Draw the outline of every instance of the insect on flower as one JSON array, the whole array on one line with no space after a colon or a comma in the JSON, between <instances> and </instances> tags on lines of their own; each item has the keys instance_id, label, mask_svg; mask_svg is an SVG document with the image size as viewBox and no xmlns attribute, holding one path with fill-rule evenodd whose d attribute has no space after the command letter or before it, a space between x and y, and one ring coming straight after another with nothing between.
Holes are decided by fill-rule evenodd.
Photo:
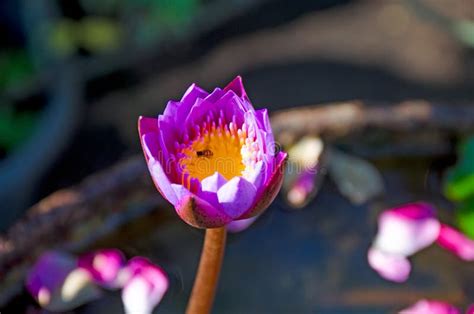
<instances>
[{"instance_id":1,"label":"insect on flower","mask_svg":"<svg viewBox=\"0 0 474 314\"><path fill-rule=\"evenodd\" d=\"M243 86L241 77L237 77L223 89L217 88L210 94L194 84L189 87L180 101L169 101L163 114L155 118L140 117L138 124L141 143L151 176L158 190L175 208L179 216L189 224L201 228L213 228L222 227L234 221L253 217L263 212L273 200L280 189L283 177L283 170L287 153L280 151L275 152L275 144L267 109L255 110L252 106Z\"/></svg>"}]
</instances>

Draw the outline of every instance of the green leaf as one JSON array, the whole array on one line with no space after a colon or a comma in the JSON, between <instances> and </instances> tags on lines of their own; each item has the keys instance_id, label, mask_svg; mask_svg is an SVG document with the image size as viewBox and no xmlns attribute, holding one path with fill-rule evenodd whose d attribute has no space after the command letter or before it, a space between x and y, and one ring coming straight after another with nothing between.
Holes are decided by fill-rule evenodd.
<instances>
[{"instance_id":1,"label":"green leaf","mask_svg":"<svg viewBox=\"0 0 474 314\"><path fill-rule=\"evenodd\" d=\"M35 124L35 122L37 117L35 112L29 112L15 113L10 105L0 106L0 146L6 148L7 151L12 149L26 139L30 135Z\"/></svg>"},{"instance_id":2,"label":"green leaf","mask_svg":"<svg viewBox=\"0 0 474 314\"><path fill-rule=\"evenodd\" d=\"M470 137L463 142L462 142L458 149L458 161L455 166L448 170L444 180L444 193L447 198L453 201L462 201L474 195L474 137Z\"/></svg>"},{"instance_id":3,"label":"green leaf","mask_svg":"<svg viewBox=\"0 0 474 314\"><path fill-rule=\"evenodd\" d=\"M33 65L26 51L22 50L13 50L9 51L2 51L0 54L0 73L3 73L0 76L0 89L4 89L17 84L33 75L34 71Z\"/></svg>"},{"instance_id":4,"label":"green leaf","mask_svg":"<svg viewBox=\"0 0 474 314\"><path fill-rule=\"evenodd\" d=\"M474 239L474 196L471 199L465 200L457 210L456 217L457 215L457 220L459 227L465 234Z\"/></svg>"}]
</instances>

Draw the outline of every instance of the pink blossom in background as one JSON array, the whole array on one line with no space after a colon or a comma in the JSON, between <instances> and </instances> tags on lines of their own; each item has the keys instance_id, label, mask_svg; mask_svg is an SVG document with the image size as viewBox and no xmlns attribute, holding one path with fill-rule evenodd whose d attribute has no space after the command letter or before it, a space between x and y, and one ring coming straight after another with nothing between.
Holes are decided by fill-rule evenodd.
<instances>
[{"instance_id":1,"label":"pink blossom in background","mask_svg":"<svg viewBox=\"0 0 474 314\"><path fill-rule=\"evenodd\" d=\"M114 249L103 249L97 251L84 254L78 258L66 253L55 251L49 251L40 256L28 274L25 284L27 289L41 307L50 311L65 312L84 304L101 296L102 292L97 285L106 288L122 288L122 300L127 313L137 313L144 314L151 313L161 300L166 292L169 284L165 272L145 258L141 257L134 257L126 265L126 259L121 251Z\"/></svg>"},{"instance_id":2,"label":"pink blossom in background","mask_svg":"<svg viewBox=\"0 0 474 314\"><path fill-rule=\"evenodd\" d=\"M438 220L435 216L435 211L434 207L427 203L413 203L384 211L379 217L378 223L379 229L373 245L384 252L404 256L410 256L434 243L438 237L440 229L440 224Z\"/></svg>"},{"instance_id":3,"label":"pink blossom in background","mask_svg":"<svg viewBox=\"0 0 474 314\"><path fill-rule=\"evenodd\" d=\"M461 314L460 310L450 304L441 301L433 300L421 300L416 303L410 307L399 312L401 314Z\"/></svg>"},{"instance_id":4,"label":"pink blossom in background","mask_svg":"<svg viewBox=\"0 0 474 314\"><path fill-rule=\"evenodd\" d=\"M159 303L168 289L169 284L167 276L161 268L151 263L148 259L141 257L135 257L130 260L127 266L128 279L122 291L122 299L126 313L135 314L147 314L152 313L153 310Z\"/></svg>"},{"instance_id":5,"label":"pink blossom in background","mask_svg":"<svg viewBox=\"0 0 474 314\"><path fill-rule=\"evenodd\" d=\"M48 251L41 255L38 259L29 272L26 278L25 285L28 291L38 303L42 307L50 311L59 312L63 312L69 310L96 299L101 296L101 291L95 286L90 273L83 269L77 267L77 260L74 256L58 251Z\"/></svg>"},{"instance_id":6,"label":"pink blossom in background","mask_svg":"<svg viewBox=\"0 0 474 314\"><path fill-rule=\"evenodd\" d=\"M368 260L369 264L379 275L388 280L396 282L403 282L407 280L411 269L411 265L408 257L434 243L438 237L440 229L440 223L435 217L435 210L430 204L420 202L418 203L413 203L387 210L380 214L378 221L378 231L373 244L368 252Z\"/></svg>"},{"instance_id":7,"label":"pink blossom in background","mask_svg":"<svg viewBox=\"0 0 474 314\"><path fill-rule=\"evenodd\" d=\"M456 255L460 258L466 261L474 261L474 241L470 239L459 231L453 228L443 224L441 227L441 231L437 240L437 244L443 248L451 252Z\"/></svg>"},{"instance_id":8,"label":"pink blossom in background","mask_svg":"<svg viewBox=\"0 0 474 314\"><path fill-rule=\"evenodd\" d=\"M119 273L125 265L126 261L125 257L122 252L116 249L105 249L87 253L79 257L78 262L78 266L85 269L90 272L96 283L106 288L121 288L123 284L120 279Z\"/></svg>"},{"instance_id":9,"label":"pink blossom in background","mask_svg":"<svg viewBox=\"0 0 474 314\"><path fill-rule=\"evenodd\" d=\"M411 269L411 264L408 259L404 256L387 253L375 248L370 248L368 254L368 261L371 267L382 277L388 280L396 282L403 282L407 280L409 276Z\"/></svg>"}]
</instances>

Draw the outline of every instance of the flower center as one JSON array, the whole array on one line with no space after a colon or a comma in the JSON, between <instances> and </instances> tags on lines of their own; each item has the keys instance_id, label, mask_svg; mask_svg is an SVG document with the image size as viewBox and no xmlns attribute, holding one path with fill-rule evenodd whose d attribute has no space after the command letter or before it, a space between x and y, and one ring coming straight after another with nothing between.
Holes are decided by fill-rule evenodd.
<instances>
[{"instance_id":1,"label":"flower center","mask_svg":"<svg viewBox=\"0 0 474 314\"><path fill-rule=\"evenodd\" d=\"M234 123L229 125L216 127L214 123L209 129L206 129L188 146L181 151L184 155L180 160L180 164L184 171L188 173L192 178L203 179L218 172L228 180L236 176L241 176L246 167L243 161L241 152L244 142L244 134L241 130L237 130Z\"/></svg>"}]
</instances>

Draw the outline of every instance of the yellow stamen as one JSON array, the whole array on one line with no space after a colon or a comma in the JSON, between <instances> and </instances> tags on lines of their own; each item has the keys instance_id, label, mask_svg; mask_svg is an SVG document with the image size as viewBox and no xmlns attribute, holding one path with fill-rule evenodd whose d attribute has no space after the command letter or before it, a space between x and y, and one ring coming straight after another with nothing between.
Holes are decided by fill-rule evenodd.
<instances>
[{"instance_id":1,"label":"yellow stamen","mask_svg":"<svg viewBox=\"0 0 474 314\"><path fill-rule=\"evenodd\" d=\"M246 169L241 152L245 140L243 136L247 132L240 132L233 126L227 128L223 125L219 126L212 122L212 126L201 132L199 137L193 141L190 145L181 151L185 156L179 162L183 169L191 177L201 180L218 172L228 180L236 176L241 176L243 171Z\"/></svg>"}]
</instances>

